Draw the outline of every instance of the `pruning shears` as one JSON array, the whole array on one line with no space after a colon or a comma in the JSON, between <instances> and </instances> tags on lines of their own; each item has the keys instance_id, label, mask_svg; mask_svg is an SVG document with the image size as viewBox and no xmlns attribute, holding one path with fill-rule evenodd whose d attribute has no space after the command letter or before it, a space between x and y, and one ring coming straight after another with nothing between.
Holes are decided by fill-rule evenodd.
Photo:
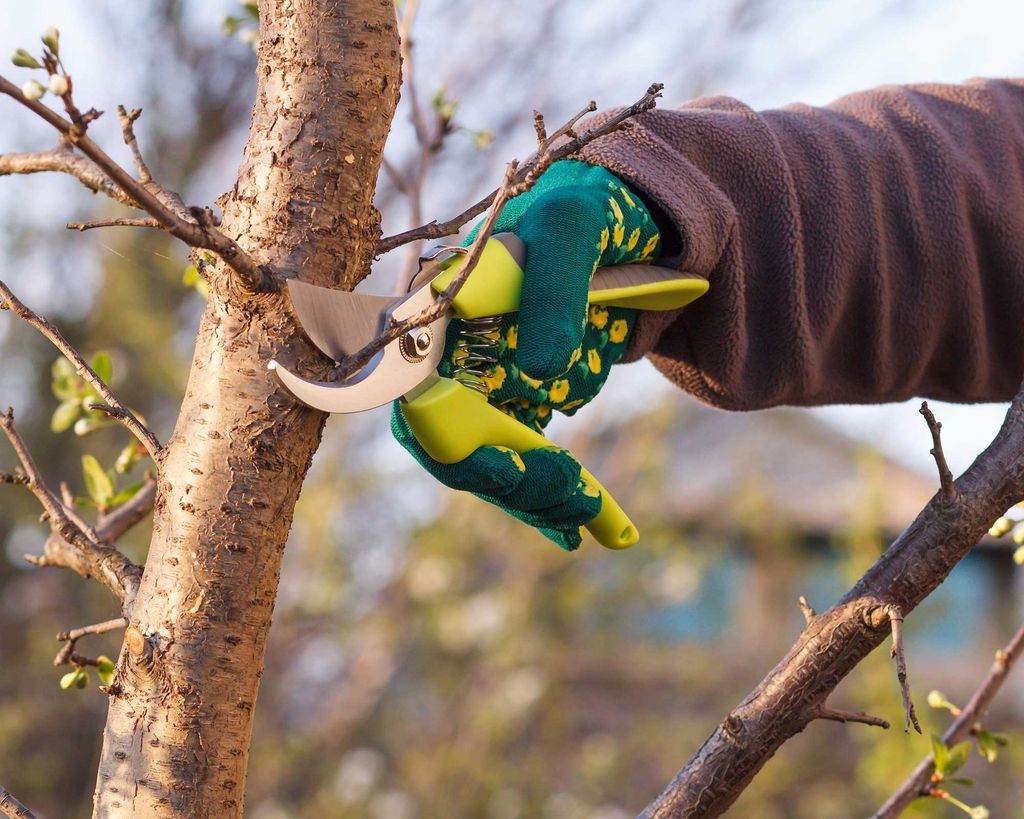
<instances>
[{"instance_id":1,"label":"pruning shears","mask_svg":"<svg viewBox=\"0 0 1024 819\"><path fill-rule=\"evenodd\" d=\"M481 446L502 446L523 453L553 444L546 438L489 403L481 378L446 378L437 373L450 320L457 318L472 322L518 311L526 249L520 238L509 232L489 238L477 265L454 298L450 307L438 318L392 341L355 375L337 383L303 379L274 359L267 364L282 386L303 404L325 412L352 413L379 407L397 399L410 429L429 456L442 463L460 462ZM289 293L298 319L311 341L337 363L358 352L392 320L402 322L432 306L459 270L465 258L465 248L437 247L425 252L407 295L394 297L348 292L288 280ZM708 282L703 277L657 266L634 263L597 269L590 285L589 304L669 311L684 306L708 291ZM582 468L581 479L603 497L599 514L585 526L599 542L610 549L623 549L637 542L639 533L623 510L592 474Z\"/></svg>"}]
</instances>

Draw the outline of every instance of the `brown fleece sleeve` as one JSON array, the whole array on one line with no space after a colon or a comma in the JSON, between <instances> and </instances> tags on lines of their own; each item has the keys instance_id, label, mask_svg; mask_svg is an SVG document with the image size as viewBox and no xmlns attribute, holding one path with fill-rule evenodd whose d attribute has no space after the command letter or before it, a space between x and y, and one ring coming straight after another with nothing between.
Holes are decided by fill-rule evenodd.
<instances>
[{"instance_id":1,"label":"brown fleece sleeve","mask_svg":"<svg viewBox=\"0 0 1024 819\"><path fill-rule=\"evenodd\" d=\"M848 96L822 109L799 105L759 113L728 97L700 99L674 111L655 110L638 116L631 127L586 145L579 158L607 167L635 188L665 223L665 263L709 277L709 294L681 311L640 315L627 360L646 354L669 379L706 402L722 408L746 410L783 404L876 403L921 396L963 402L1009 400L1024 376L1024 81L973 81L965 85L890 86Z\"/></svg>"}]
</instances>

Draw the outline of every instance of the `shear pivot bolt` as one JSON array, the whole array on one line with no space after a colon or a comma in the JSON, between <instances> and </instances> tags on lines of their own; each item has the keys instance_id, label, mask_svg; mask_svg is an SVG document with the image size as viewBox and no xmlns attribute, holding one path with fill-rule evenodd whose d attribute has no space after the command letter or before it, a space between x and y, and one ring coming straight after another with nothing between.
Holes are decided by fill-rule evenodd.
<instances>
[{"instance_id":1,"label":"shear pivot bolt","mask_svg":"<svg viewBox=\"0 0 1024 819\"><path fill-rule=\"evenodd\" d=\"M420 361L425 358L431 347L432 341L432 335L429 329L421 329L413 330L401 337L400 349L403 355L406 359L412 362Z\"/></svg>"}]
</instances>

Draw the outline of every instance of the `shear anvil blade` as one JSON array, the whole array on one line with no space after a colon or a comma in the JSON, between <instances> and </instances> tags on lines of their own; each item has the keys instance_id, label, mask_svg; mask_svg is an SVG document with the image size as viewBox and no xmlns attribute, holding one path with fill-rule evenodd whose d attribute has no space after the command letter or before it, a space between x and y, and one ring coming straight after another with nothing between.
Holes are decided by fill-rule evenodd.
<instances>
[{"instance_id":1,"label":"shear anvil blade","mask_svg":"<svg viewBox=\"0 0 1024 819\"><path fill-rule=\"evenodd\" d=\"M402 297L385 296L354 293L321 287L293 279L288 281L289 294L301 325L306 334L320 350L338 362L360 350L375 337L382 327L386 312L400 301Z\"/></svg>"}]
</instances>

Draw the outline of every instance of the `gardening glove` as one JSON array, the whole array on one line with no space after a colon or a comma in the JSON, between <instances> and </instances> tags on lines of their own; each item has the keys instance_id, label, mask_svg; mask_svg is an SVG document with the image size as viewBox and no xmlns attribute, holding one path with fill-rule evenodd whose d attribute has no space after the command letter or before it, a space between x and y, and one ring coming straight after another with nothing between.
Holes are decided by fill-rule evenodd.
<instances>
[{"instance_id":1,"label":"gardening glove","mask_svg":"<svg viewBox=\"0 0 1024 819\"><path fill-rule=\"evenodd\" d=\"M651 261L659 248L659 232L646 206L608 170L572 159L554 163L530 190L506 203L493 232L514 232L527 246L520 311L503 316L497 335L497 364L484 380L489 402L540 433L555 410L571 416L599 392L612 366L624 354L636 310L625 308L587 306L589 282L598 266ZM573 551L581 544L581 527L600 512L601 494L580 479L580 464L565 450L551 447L520 454L504 447L484 446L462 461L448 465L433 460L416 440L396 402L392 417L392 431L399 442L438 480L452 488L470 491L537 529L564 549ZM467 354L462 321L451 321L439 373L451 378ZM465 241L466 245L475 237L476 228Z\"/></svg>"}]
</instances>

